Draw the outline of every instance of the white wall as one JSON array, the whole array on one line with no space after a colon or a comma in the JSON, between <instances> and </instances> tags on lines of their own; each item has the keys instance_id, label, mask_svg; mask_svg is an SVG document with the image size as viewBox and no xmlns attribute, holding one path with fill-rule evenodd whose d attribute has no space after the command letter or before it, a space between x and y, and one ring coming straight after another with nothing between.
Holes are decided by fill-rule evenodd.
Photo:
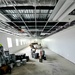
<instances>
[{"instance_id":1,"label":"white wall","mask_svg":"<svg viewBox=\"0 0 75 75\"><path fill-rule=\"evenodd\" d=\"M0 31L0 42L3 46L5 50L8 50L9 49L10 53L14 53L28 46L28 41L30 40L22 37L18 37L18 36L8 34ZM12 47L11 48L8 48L7 40L7 36L8 37L12 39ZM19 41L19 46L16 46L16 39L20 40ZM21 45L20 39L21 40L23 40L23 44ZM24 42L25 42L25 43L24 44Z\"/></svg>"},{"instance_id":2,"label":"white wall","mask_svg":"<svg viewBox=\"0 0 75 75\"><path fill-rule=\"evenodd\" d=\"M75 26L71 26L73 27L70 27L66 29L64 29L64 30L57 33L48 37L43 40L42 41L42 45L45 45L46 46L51 50L62 56L71 61L74 63L75 63Z\"/></svg>"}]
</instances>

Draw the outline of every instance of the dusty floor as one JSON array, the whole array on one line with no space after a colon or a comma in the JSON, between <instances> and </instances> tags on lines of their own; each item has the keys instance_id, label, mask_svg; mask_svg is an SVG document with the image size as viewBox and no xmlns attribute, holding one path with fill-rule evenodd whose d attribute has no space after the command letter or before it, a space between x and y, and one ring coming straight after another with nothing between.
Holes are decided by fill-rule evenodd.
<instances>
[{"instance_id":1,"label":"dusty floor","mask_svg":"<svg viewBox=\"0 0 75 75\"><path fill-rule=\"evenodd\" d=\"M34 59L30 58L31 60L29 62L28 61L26 65L23 65L19 67L15 67L12 71L12 74L10 75L75 75L75 64L72 63L60 56L51 51L46 49L47 58L46 62L45 59L41 64L38 59Z\"/></svg>"}]
</instances>

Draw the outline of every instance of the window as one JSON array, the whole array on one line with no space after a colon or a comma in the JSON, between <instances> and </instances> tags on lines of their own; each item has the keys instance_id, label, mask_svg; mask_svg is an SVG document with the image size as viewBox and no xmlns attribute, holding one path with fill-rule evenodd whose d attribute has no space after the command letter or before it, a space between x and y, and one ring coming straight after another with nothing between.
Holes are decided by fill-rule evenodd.
<instances>
[{"instance_id":1,"label":"window","mask_svg":"<svg viewBox=\"0 0 75 75\"><path fill-rule=\"evenodd\" d=\"M20 40L16 39L16 46L19 46L19 41Z\"/></svg>"},{"instance_id":2,"label":"window","mask_svg":"<svg viewBox=\"0 0 75 75\"><path fill-rule=\"evenodd\" d=\"M12 39L8 37L7 36L7 40L8 48L12 47Z\"/></svg>"},{"instance_id":3,"label":"window","mask_svg":"<svg viewBox=\"0 0 75 75\"><path fill-rule=\"evenodd\" d=\"M20 40L21 46L22 44L22 40Z\"/></svg>"}]
</instances>

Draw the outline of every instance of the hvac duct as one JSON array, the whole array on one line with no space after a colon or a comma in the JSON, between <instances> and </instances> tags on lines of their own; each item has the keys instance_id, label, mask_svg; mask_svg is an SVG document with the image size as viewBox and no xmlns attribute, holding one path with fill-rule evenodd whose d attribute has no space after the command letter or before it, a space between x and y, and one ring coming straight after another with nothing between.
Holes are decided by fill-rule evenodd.
<instances>
[{"instance_id":1,"label":"hvac duct","mask_svg":"<svg viewBox=\"0 0 75 75\"><path fill-rule=\"evenodd\" d=\"M73 5L74 0L66 0L65 2L60 9L53 19L53 21L55 21L67 10L71 5L72 3Z\"/></svg>"},{"instance_id":2,"label":"hvac duct","mask_svg":"<svg viewBox=\"0 0 75 75\"><path fill-rule=\"evenodd\" d=\"M62 14L61 16L58 20L58 21L62 21L62 19L64 19L69 13L75 9L75 3L74 3L64 12L63 16Z\"/></svg>"},{"instance_id":3,"label":"hvac duct","mask_svg":"<svg viewBox=\"0 0 75 75\"><path fill-rule=\"evenodd\" d=\"M52 20L59 10L65 2L65 0L59 0L54 9L53 12L49 18L48 21Z\"/></svg>"}]
</instances>

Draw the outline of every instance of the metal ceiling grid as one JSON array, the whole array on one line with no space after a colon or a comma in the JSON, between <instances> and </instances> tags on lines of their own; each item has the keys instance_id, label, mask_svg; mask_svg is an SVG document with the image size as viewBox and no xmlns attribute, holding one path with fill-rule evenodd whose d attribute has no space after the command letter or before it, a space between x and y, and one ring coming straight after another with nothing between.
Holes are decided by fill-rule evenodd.
<instances>
[{"instance_id":1,"label":"metal ceiling grid","mask_svg":"<svg viewBox=\"0 0 75 75\"><path fill-rule=\"evenodd\" d=\"M10 0L9 0L10 2L13 6L12 6L17 13L16 15L12 15L15 17L17 14L19 17L23 22L27 28L26 32L31 36L32 35L28 32L28 28L22 17L19 13L19 12L15 7L12 1ZM6 4L6 7L8 2L7 0L4 0ZM9 19L11 17L10 15ZM15 2L15 1L14 0L14 2ZM8 16L7 15L7 17L8 17ZM16 16L16 18L17 18L17 17ZM11 19L11 21L12 21L12 20ZM21 30L22 32L22 29Z\"/></svg>"},{"instance_id":2,"label":"metal ceiling grid","mask_svg":"<svg viewBox=\"0 0 75 75\"><path fill-rule=\"evenodd\" d=\"M42 13L41 14L44 13L47 15L48 10L46 10L46 13L45 10L42 10ZM41 20L46 18L43 18L44 16L38 19L38 17L37 17L38 20L42 19ZM37 13L39 13L40 16L39 10L37 10ZM23 11L21 12L21 10L19 10L20 11L20 13L23 13ZM25 12L27 14L28 13L28 9L27 12ZM28 18L28 15L27 15L27 18ZM23 14L25 16L25 14ZM30 11L30 10L29 10ZM33 12L33 11L32 11ZM16 12L15 12L16 13ZM31 13L31 12L30 13ZM12 15L12 14L11 14ZM37 14L36 15L37 15ZM46 16L45 17L46 17ZM22 25L22 24L21 24ZM41 24L40 25L41 25ZM37 27L38 27L38 26ZM30 29L30 28L29 29Z\"/></svg>"},{"instance_id":3,"label":"metal ceiling grid","mask_svg":"<svg viewBox=\"0 0 75 75\"><path fill-rule=\"evenodd\" d=\"M43 32L51 34L56 31L61 30L59 29L63 28L66 23L67 22L51 22L49 21L49 17L50 17L56 4L58 0L39 0L41 1L35 0L20 0L22 1L18 0L0 0L0 4L1 2L6 5L6 7L4 6L2 7L1 5L0 10L2 13L2 14L9 18L11 21L12 22L6 22L12 26L16 26L14 27L18 29L18 27L21 29L26 29L29 35L34 36L36 33L36 36L40 36L45 37L50 35L45 34L47 35L41 35L41 33L45 33ZM48 4L49 2L51 2L49 3L53 5L48 5L49 6L44 5L45 3ZM33 5L29 5L31 3L33 3ZM28 5L26 5L24 4L28 3ZM11 3L11 7L10 5ZM19 5L20 4L22 5ZM40 4L42 5L39 5Z\"/></svg>"},{"instance_id":4,"label":"metal ceiling grid","mask_svg":"<svg viewBox=\"0 0 75 75\"><path fill-rule=\"evenodd\" d=\"M28 31L29 29L23 18L21 14L19 14L19 12L14 5L11 0L10 1L14 8L17 13L24 24L25 26L26 29L27 27L26 31L30 37L31 36L32 36L30 32ZM16 2L14 1L16 5L17 6Z\"/></svg>"}]
</instances>

